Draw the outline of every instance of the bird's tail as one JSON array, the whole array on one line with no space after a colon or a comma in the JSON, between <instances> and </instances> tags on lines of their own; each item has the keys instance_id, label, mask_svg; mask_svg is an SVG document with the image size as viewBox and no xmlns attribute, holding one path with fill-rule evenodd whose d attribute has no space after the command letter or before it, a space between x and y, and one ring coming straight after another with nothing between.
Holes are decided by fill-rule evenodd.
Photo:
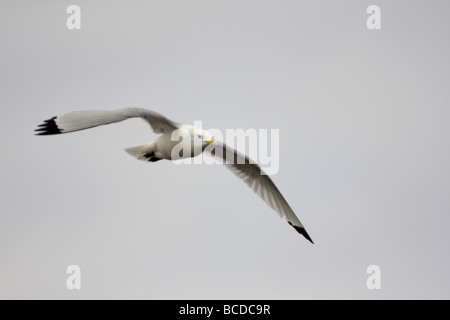
<instances>
[{"instance_id":1,"label":"bird's tail","mask_svg":"<svg viewBox=\"0 0 450 320\"><path fill-rule=\"evenodd\" d=\"M154 142L147 144L139 146L127 148L125 150L127 153L139 160L148 161L152 161L152 162L156 161L157 157L155 156L154 149Z\"/></svg>"}]
</instances>

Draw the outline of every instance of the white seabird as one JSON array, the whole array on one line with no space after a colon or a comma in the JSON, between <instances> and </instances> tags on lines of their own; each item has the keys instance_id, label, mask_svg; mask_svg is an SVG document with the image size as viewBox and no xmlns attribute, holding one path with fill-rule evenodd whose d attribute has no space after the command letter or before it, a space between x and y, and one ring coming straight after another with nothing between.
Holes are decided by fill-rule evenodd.
<instances>
[{"instance_id":1,"label":"white seabird","mask_svg":"<svg viewBox=\"0 0 450 320\"><path fill-rule=\"evenodd\" d=\"M139 108L125 108L111 111L97 110L77 111L54 117L45 121L36 129L37 135L51 135L72 132L122 121L131 118L140 117L149 123L155 133L162 134L157 139L145 145L126 149L129 154L140 160L155 162L163 159L172 160L172 150L180 141L172 141L172 133L177 129L184 135L190 135L192 148L190 156L194 157L203 152L208 145L214 144L216 149L223 152L211 152L214 156L223 158L224 165L240 178L272 208L311 243L314 243L295 214L269 176L262 174L262 169L247 157L222 143L216 142L209 132L200 129L193 126L175 123L159 113L150 110ZM233 160L230 164L229 159Z\"/></svg>"}]
</instances>

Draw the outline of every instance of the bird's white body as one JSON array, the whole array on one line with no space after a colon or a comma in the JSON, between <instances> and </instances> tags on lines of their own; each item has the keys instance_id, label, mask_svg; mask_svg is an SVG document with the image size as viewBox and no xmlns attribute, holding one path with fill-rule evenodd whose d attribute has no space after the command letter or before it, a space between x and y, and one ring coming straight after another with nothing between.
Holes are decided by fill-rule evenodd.
<instances>
[{"instance_id":1,"label":"bird's white body","mask_svg":"<svg viewBox=\"0 0 450 320\"><path fill-rule=\"evenodd\" d=\"M169 160L174 160L193 157L200 155L204 149L213 139L210 133L194 126L184 124L186 125L180 125L178 129L163 134L153 141L147 144L140 146L124 149L132 156L140 160L149 160L145 155L153 154L155 159L162 160L162 159ZM184 142L186 143L183 149L184 152L179 152L174 155L174 148Z\"/></svg>"},{"instance_id":2,"label":"bird's white body","mask_svg":"<svg viewBox=\"0 0 450 320\"><path fill-rule=\"evenodd\" d=\"M158 158L169 160L173 159L172 158L171 154L173 149L179 141L172 141L172 133L170 132L171 133L166 133L157 138L157 139L149 144L153 146L155 154Z\"/></svg>"}]
</instances>

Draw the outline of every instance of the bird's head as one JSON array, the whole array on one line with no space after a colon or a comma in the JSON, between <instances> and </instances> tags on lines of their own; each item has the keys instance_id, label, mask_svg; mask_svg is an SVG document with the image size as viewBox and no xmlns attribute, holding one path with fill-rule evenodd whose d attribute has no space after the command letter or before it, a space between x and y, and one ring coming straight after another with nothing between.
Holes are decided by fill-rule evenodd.
<instances>
[{"instance_id":1,"label":"bird's head","mask_svg":"<svg viewBox=\"0 0 450 320\"><path fill-rule=\"evenodd\" d=\"M171 134L172 136L171 138L173 142L173 150L178 150L179 142L182 136L182 148L190 148L190 152L183 152L182 158L190 157L194 157L199 155L205 150L208 145L216 145L215 139L210 132L201 129L190 125L183 125ZM190 142L186 144L185 142Z\"/></svg>"},{"instance_id":2,"label":"bird's head","mask_svg":"<svg viewBox=\"0 0 450 320\"><path fill-rule=\"evenodd\" d=\"M208 131L193 127L191 133L191 139L194 146L201 146L202 151L203 150L209 145L216 145L216 142L214 137Z\"/></svg>"}]
</instances>

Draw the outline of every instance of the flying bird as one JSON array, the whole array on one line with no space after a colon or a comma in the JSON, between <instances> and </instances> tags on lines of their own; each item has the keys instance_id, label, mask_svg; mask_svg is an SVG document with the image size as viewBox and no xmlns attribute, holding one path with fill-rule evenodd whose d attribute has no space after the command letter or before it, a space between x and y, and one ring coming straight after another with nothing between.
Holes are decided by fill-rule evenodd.
<instances>
[{"instance_id":1,"label":"flying bird","mask_svg":"<svg viewBox=\"0 0 450 320\"><path fill-rule=\"evenodd\" d=\"M215 140L209 132L191 125L176 123L156 112L140 108L124 108L110 111L104 110L97 110L77 111L54 117L45 121L35 130L37 135L52 135L72 132L122 121L131 118L139 117L149 123L155 133L161 135L155 140L145 145L124 149L131 155L140 160L154 162L165 159L173 161L172 151L179 141L172 141L172 134L177 130L181 135L191 139L191 153L187 152L185 157L193 157L202 153L211 143L215 149L211 155L223 161L224 165L243 181L296 230L312 243L313 241L281 193L268 175L263 174L261 167L246 156L224 144Z\"/></svg>"}]
</instances>

